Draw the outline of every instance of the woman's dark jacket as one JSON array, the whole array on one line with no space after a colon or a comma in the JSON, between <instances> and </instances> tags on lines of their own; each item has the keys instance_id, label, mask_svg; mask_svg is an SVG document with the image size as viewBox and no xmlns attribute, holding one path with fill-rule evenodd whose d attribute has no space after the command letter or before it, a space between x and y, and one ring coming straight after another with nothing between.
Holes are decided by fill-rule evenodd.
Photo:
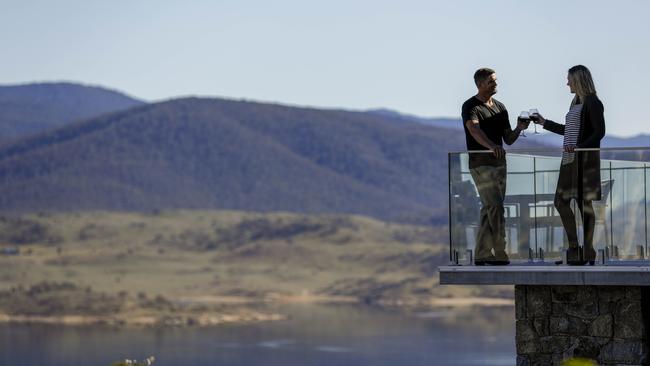
<instances>
[{"instance_id":1,"label":"woman's dark jacket","mask_svg":"<svg viewBox=\"0 0 650 366\"><path fill-rule=\"evenodd\" d=\"M576 147L579 148L600 148L600 141L604 137L605 133L604 108L602 103L594 93L584 98L580 121L580 130ZM576 152L578 181L583 183L578 188L578 194L585 200L601 200L600 161L600 151L590 151L588 152ZM544 129L564 136L565 129L565 125L559 124L550 120L545 120Z\"/></svg>"}]
</instances>

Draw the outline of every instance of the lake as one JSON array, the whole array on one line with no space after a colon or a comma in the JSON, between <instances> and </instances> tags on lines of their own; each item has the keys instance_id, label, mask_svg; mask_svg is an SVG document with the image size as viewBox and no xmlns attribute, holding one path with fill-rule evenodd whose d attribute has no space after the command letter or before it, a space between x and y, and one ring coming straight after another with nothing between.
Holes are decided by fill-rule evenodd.
<instances>
[{"instance_id":1,"label":"lake","mask_svg":"<svg viewBox=\"0 0 650 366\"><path fill-rule=\"evenodd\" d=\"M250 325L231 325L208 328L115 328L98 326L72 327L45 325L0 325L0 365L33 366L55 365L60 366L108 366L113 362L127 358L143 359L152 355L156 357L155 366L190 366L207 365L242 366L286 366L325 365L331 366L446 365L515 365L514 307L476 307L459 310L392 311L362 306L340 305L311 305L274 306L273 310L290 316L288 320Z\"/></svg>"}]
</instances>

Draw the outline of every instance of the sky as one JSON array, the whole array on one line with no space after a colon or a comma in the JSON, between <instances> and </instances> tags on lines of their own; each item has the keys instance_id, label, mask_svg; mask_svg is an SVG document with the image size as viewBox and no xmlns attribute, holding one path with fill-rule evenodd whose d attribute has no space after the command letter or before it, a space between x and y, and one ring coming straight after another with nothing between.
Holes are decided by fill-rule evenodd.
<instances>
[{"instance_id":1,"label":"sky","mask_svg":"<svg viewBox=\"0 0 650 366\"><path fill-rule=\"evenodd\" d=\"M44 81L69 81L108 87L151 102L188 95L223 97L316 107L354 109L388 108L423 117L459 117L461 104L476 92L472 77L477 67L494 67L500 84L496 98L506 104L513 124L518 111L536 108L547 118L562 122L572 97L566 85L566 70L577 63L589 67L605 109L607 134L622 136L650 133L650 124L638 113L650 98L650 1L551 0L541 1L464 1L360 0L296 1L208 0L16 1L0 0L0 85Z\"/></svg>"}]
</instances>

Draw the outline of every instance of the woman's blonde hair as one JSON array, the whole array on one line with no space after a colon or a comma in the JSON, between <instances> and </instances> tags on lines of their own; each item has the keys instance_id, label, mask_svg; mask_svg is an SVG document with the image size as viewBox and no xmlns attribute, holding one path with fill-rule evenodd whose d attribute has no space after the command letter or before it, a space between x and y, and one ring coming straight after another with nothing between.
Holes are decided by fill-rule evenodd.
<instances>
[{"instance_id":1,"label":"woman's blonde hair","mask_svg":"<svg viewBox=\"0 0 650 366\"><path fill-rule=\"evenodd\" d=\"M577 65L572 67L568 71L568 76L569 80L573 85L575 93L575 96L572 102L572 106L579 103L588 95L596 95L596 91L594 83L590 72L588 68L582 65Z\"/></svg>"}]
</instances>

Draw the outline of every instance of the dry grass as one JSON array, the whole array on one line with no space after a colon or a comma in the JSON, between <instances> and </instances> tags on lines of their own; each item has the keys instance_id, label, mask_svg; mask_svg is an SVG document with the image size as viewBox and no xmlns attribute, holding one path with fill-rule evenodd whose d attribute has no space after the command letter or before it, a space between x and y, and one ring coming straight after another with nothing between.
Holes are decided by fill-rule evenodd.
<instances>
[{"instance_id":1,"label":"dry grass","mask_svg":"<svg viewBox=\"0 0 650 366\"><path fill-rule=\"evenodd\" d=\"M438 287L435 267L447 260L446 232L441 228L392 224L360 216L332 215L303 215L284 213L252 213L229 211L164 211L150 214L101 212L36 214L21 217L28 243L19 244L7 242L1 246L19 246L21 255L0 257L0 289L30 285L44 281L69 282L104 293L145 293L150 296L162 295L169 299L241 301L263 301L287 299L356 299L369 303L400 304L430 304L432 298L510 295L501 289L468 287ZM12 225L0 226L0 234L12 229ZM30 223L39 230L38 235L29 232Z\"/></svg>"}]
</instances>

